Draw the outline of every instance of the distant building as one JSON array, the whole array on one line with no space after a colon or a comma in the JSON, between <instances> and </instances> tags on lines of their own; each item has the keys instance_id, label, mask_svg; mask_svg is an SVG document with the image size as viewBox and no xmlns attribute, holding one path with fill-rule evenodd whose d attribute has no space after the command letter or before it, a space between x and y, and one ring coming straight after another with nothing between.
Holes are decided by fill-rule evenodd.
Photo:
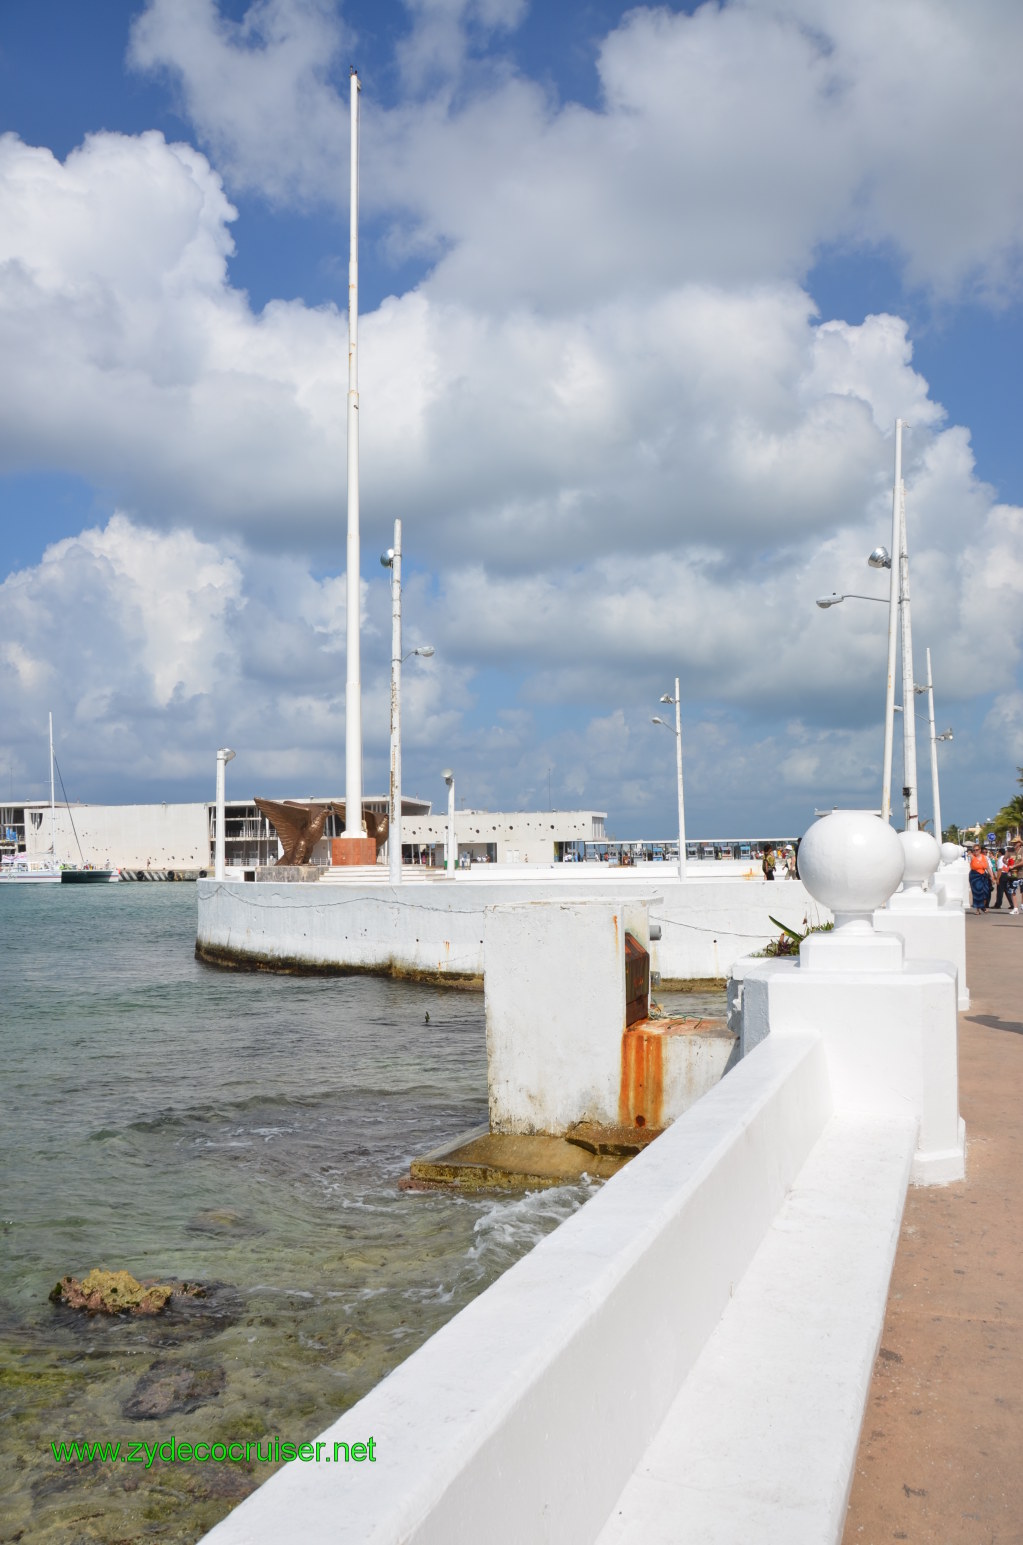
<instances>
[{"instance_id":1,"label":"distant building","mask_svg":"<svg viewBox=\"0 0 1023 1545\"><path fill-rule=\"evenodd\" d=\"M51 830L51 809L48 801L27 801L0 806L0 853L55 854L61 862L94 864L98 867L204 870L213 868L216 821L215 801L135 805L61 804L54 810L55 832ZM228 801L225 806L226 866L247 869L276 862L280 849L275 830L251 800ZM403 818L430 813L430 801L402 797ZM319 859L325 863L329 838L340 833L341 822L330 814ZM366 798L365 806L375 812L387 811L387 796ZM330 801L304 798L303 803L326 803Z\"/></svg>"},{"instance_id":2,"label":"distant building","mask_svg":"<svg viewBox=\"0 0 1023 1545\"><path fill-rule=\"evenodd\" d=\"M53 832L49 801L28 801L0 806L0 852L40 855L54 851L60 860L103 867L210 870L214 861L216 809L213 801L175 804L117 805L79 804L56 806ZM584 856L586 844L604 841L606 813L586 811L504 812L456 811L456 840L461 861L543 864ZM225 802L225 859L228 869L253 869L274 863L281 851L275 829L251 799ZM404 862L442 867L447 833L447 817L432 813L430 801L402 797ZM331 812L313 861L328 863L330 839L341 834L341 820ZM387 811L386 795L366 797L365 808L379 814ZM326 804L340 797L303 797L301 803Z\"/></svg>"},{"instance_id":3,"label":"distant building","mask_svg":"<svg viewBox=\"0 0 1023 1545\"><path fill-rule=\"evenodd\" d=\"M54 853L59 861L100 867L168 869L175 868L198 870L211 867L206 803L182 804L110 805L83 804L57 805L52 823L49 801L27 801L0 807L0 825L5 853L24 852L32 856Z\"/></svg>"},{"instance_id":4,"label":"distant building","mask_svg":"<svg viewBox=\"0 0 1023 1545\"><path fill-rule=\"evenodd\" d=\"M455 836L459 861L464 863L549 864L572 858L583 859L586 845L605 840L606 811L493 812L482 810L457 810L455 814ZM437 812L403 818L403 862L412 864L421 863L442 867L447 835L447 815Z\"/></svg>"}]
</instances>

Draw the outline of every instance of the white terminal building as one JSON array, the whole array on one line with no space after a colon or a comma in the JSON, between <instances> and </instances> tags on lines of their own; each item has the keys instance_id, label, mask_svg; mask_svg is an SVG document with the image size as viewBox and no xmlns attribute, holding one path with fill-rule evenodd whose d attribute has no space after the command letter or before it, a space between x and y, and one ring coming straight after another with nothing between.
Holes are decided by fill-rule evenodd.
<instances>
[{"instance_id":1,"label":"white terminal building","mask_svg":"<svg viewBox=\"0 0 1023 1545\"><path fill-rule=\"evenodd\" d=\"M0 804L0 855L40 857L54 851L59 860L108 868L199 873L214 868L216 802L124 805L76 804L56 806L52 831L50 802L39 800ZM461 808L454 813L457 861L461 867L487 864L544 866L557 863L607 860L628 863L677 861L677 841L656 838L615 840L606 835L606 811L570 810L501 812ZM274 827L250 799L225 802L225 863L229 870L250 872L275 864L282 849ZM402 796L403 863L442 869L446 856L447 818L426 800ZM689 861L732 860L749 867L765 849L792 847L792 837L771 835L723 837L686 842ZM331 840L340 834L340 821L331 813L312 862L329 866ZM382 814L387 812L386 795L365 798L365 809ZM333 798L302 796L300 803L331 803Z\"/></svg>"},{"instance_id":2,"label":"white terminal building","mask_svg":"<svg viewBox=\"0 0 1023 1545\"><path fill-rule=\"evenodd\" d=\"M213 869L216 832L215 802L120 805L78 804L57 806L51 817L49 801L24 801L0 805L0 854L38 856L54 852L59 859L111 868L200 871ZM460 863L544 864L594 856L593 845L606 846L604 811L505 812L457 810L455 816L455 836ZM225 806L225 861L229 869L250 870L274 864L282 850L274 827L251 800L229 800ZM447 815L432 814L430 801L402 797L403 861L408 864L443 867L447 837ZM331 813L312 862L329 864L331 839L340 834L340 820ZM381 795L364 799L365 809L386 814L387 798ZM302 796L301 803L332 803L332 798Z\"/></svg>"}]
</instances>

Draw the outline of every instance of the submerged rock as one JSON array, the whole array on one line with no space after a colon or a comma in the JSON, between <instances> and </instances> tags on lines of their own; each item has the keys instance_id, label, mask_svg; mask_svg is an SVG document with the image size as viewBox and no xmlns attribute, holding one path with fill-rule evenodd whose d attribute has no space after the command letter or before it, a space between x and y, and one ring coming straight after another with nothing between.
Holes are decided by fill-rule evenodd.
<instances>
[{"instance_id":1,"label":"submerged rock","mask_svg":"<svg viewBox=\"0 0 1023 1545\"><path fill-rule=\"evenodd\" d=\"M198 1284L179 1283L175 1284L141 1283L125 1270L113 1272L94 1268L82 1280L69 1275L60 1279L49 1295L51 1301L90 1314L118 1315L128 1313L140 1316L156 1315L162 1312L173 1297L200 1298L205 1297L205 1290Z\"/></svg>"},{"instance_id":2,"label":"submerged rock","mask_svg":"<svg viewBox=\"0 0 1023 1545\"><path fill-rule=\"evenodd\" d=\"M133 1420L145 1420L161 1418L173 1414L191 1412L218 1396L224 1388L227 1375L221 1366L191 1367L158 1361L138 1380L131 1394L122 1407L123 1416Z\"/></svg>"},{"instance_id":3,"label":"submerged rock","mask_svg":"<svg viewBox=\"0 0 1023 1545\"><path fill-rule=\"evenodd\" d=\"M194 1215L187 1225L188 1232L214 1236L257 1236L266 1231L248 1215L225 1208L213 1208L204 1210Z\"/></svg>"}]
</instances>

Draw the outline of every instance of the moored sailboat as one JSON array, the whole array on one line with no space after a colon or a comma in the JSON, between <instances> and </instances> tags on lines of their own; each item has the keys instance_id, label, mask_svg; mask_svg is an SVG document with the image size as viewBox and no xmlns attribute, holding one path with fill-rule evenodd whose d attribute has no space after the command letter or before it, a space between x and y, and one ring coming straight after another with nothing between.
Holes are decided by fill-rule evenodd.
<instances>
[{"instance_id":1,"label":"moored sailboat","mask_svg":"<svg viewBox=\"0 0 1023 1545\"><path fill-rule=\"evenodd\" d=\"M49 714L49 724L51 841L49 853L40 855L21 853L5 856L0 864L0 882L5 884L40 883L106 883L120 879L119 871L108 868L98 868L85 862L79 842L80 866L61 863L56 852L55 787L54 775L55 763L53 744L52 713ZM65 791L65 803L77 844L78 840Z\"/></svg>"},{"instance_id":2,"label":"moored sailboat","mask_svg":"<svg viewBox=\"0 0 1023 1545\"><path fill-rule=\"evenodd\" d=\"M19 884L60 883L62 878L61 868L55 852L55 804L52 712L49 716L50 779L51 791L51 845L49 855L31 856L26 853L19 853L5 857L0 865L0 882L7 884Z\"/></svg>"}]
</instances>

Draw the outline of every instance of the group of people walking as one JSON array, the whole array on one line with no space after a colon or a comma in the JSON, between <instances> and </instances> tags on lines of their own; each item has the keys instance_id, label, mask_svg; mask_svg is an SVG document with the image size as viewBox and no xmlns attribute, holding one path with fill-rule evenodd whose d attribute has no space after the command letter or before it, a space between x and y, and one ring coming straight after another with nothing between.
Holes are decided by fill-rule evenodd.
<instances>
[{"instance_id":1,"label":"group of people walking","mask_svg":"<svg viewBox=\"0 0 1023 1545\"><path fill-rule=\"evenodd\" d=\"M761 868L765 879L772 881L782 877L798 878L797 852L795 847L769 848L761 856Z\"/></svg>"},{"instance_id":2,"label":"group of people walking","mask_svg":"<svg viewBox=\"0 0 1023 1545\"><path fill-rule=\"evenodd\" d=\"M1023 839L1017 839L1013 845L1007 846L994 856L978 844L969 849L969 876L971 892L972 910L977 913L1001 909L1005 900L1010 914L1015 916L1023 907L1023 896L1019 893L1023 883ZM996 898L992 905L993 894Z\"/></svg>"}]
</instances>

